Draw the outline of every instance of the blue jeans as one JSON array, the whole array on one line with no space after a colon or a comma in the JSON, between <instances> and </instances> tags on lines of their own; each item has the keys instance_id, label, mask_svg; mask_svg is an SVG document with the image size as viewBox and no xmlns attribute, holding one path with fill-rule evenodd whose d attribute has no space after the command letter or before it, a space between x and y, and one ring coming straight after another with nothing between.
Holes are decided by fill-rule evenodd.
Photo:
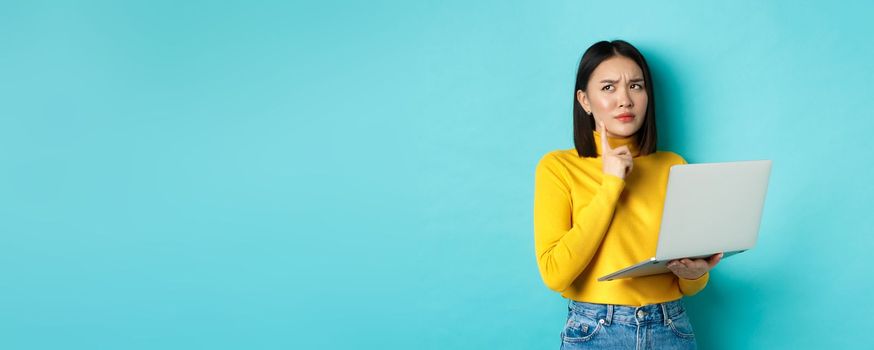
<instances>
[{"instance_id":1,"label":"blue jeans","mask_svg":"<svg viewBox=\"0 0 874 350\"><path fill-rule=\"evenodd\" d=\"M637 307L617 305L595 304L570 300L568 307L568 318L561 335L561 350L580 349L633 349L637 350L664 349L697 349L693 329L681 299L674 301Z\"/></svg>"}]
</instances>

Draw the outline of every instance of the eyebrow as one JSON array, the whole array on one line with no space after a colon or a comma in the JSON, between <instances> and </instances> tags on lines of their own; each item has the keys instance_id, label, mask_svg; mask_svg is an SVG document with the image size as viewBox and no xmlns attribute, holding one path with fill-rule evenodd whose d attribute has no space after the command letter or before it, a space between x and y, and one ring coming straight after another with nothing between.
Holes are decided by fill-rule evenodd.
<instances>
[{"instance_id":1,"label":"eyebrow","mask_svg":"<svg viewBox=\"0 0 874 350\"><path fill-rule=\"evenodd\" d=\"M614 84L618 82L618 80L604 79L605 80L601 80L600 83L609 83ZM628 82L642 82L645 80L642 78L634 78L636 79L632 79Z\"/></svg>"}]
</instances>

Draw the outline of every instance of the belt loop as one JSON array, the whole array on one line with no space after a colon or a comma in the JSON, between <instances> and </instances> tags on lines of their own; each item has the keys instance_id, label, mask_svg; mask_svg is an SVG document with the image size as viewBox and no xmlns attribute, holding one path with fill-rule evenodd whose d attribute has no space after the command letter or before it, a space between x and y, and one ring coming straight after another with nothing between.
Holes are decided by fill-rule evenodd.
<instances>
[{"instance_id":1,"label":"belt loop","mask_svg":"<svg viewBox=\"0 0 874 350\"><path fill-rule=\"evenodd\" d=\"M665 326L669 325L670 319L670 318L667 311L666 303L660 303L661 308L663 313L663 322Z\"/></svg>"},{"instance_id":2,"label":"belt loop","mask_svg":"<svg viewBox=\"0 0 874 350\"><path fill-rule=\"evenodd\" d=\"M607 305L607 310L606 325L608 326L611 324L613 316L614 309L614 305L610 304Z\"/></svg>"}]
</instances>

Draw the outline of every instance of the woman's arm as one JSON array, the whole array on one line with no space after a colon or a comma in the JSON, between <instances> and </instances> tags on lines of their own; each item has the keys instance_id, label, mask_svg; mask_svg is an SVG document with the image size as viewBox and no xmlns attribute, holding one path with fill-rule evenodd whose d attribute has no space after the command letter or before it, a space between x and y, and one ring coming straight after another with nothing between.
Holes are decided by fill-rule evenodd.
<instances>
[{"instance_id":1,"label":"woman's arm","mask_svg":"<svg viewBox=\"0 0 874 350\"><path fill-rule=\"evenodd\" d=\"M600 245L604 236L610 225L617 202L625 184L624 179L611 175L605 174L598 190L587 205L579 211L574 213L568 182L565 178L563 165L552 154L547 154L538 163L535 174L534 213L535 248L539 270L544 283L553 290L563 293L587 266Z\"/></svg>"}]
</instances>

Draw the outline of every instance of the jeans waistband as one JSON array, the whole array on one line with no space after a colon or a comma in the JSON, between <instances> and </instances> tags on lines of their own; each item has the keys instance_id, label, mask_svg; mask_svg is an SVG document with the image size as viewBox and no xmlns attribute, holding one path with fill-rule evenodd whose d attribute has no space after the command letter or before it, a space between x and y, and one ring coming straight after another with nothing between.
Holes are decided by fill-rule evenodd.
<instances>
[{"instance_id":1,"label":"jeans waistband","mask_svg":"<svg viewBox=\"0 0 874 350\"><path fill-rule=\"evenodd\" d=\"M595 320L603 319L607 325L613 322L629 324L634 324L656 322L668 324L672 318L676 318L686 311L681 298L676 300L657 304L653 304L636 307L634 306L589 303L570 300L568 305L569 311L589 317Z\"/></svg>"}]
</instances>

